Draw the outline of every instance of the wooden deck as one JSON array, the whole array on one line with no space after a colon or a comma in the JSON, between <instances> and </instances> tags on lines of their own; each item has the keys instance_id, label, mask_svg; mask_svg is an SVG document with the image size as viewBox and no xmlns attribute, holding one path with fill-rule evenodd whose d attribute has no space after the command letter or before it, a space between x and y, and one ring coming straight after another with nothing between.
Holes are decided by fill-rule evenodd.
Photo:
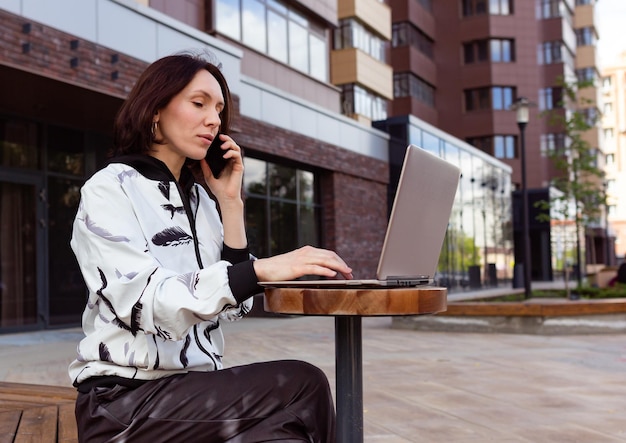
<instances>
[{"instance_id":1,"label":"wooden deck","mask_svg":"<svg viewBox=\"0 0 626 443\"><path fill-rule=\"evenodd\" d=\"M547 317L616 314L626 313L626 298L568 300L563 298L556 299L542 298L537 298L526 301L512 302L492 302L478 301L448 302L447 311L437 315L454 316L521 316L526 317L530 316Z\"/></svg>"},{"instance_id":2,"label":"wooden deck","mask_svg":"<svg viewBox=\"0 0 626 443\"><path fill-rule=\"evenodd\" d=\"M626 325L624 321L626 314L626 298L569 300L564 298L535 298L531 300L504 302L469 300L465 301L448 301L447 310L432 316L393 318L392 326L401 329L410 329L428 331L530 334L550 335L626 333Z\"/></svg>"},{"instance_id":3,"label":"wooden deck","mask_svg":"<svg viewBox=\"0 0 626 443\"><path fill-rule=\"evenodd\" d=\"M54 442L73 443L78 442L74 406L77 392L74 388L66 387L0 382L0 442L31 443L43 443Z\"/></svg>"}]
</instances>

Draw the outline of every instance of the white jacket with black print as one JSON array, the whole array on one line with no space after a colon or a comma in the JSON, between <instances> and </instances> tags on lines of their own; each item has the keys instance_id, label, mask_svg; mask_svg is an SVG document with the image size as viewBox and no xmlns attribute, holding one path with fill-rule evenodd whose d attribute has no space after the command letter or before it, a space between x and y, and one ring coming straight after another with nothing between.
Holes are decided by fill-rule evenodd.
<instances>
[{"instance_id":1,"label":"white jacket with black print","mask_svg":"<svg viewBox=\"0 0 626 443\"><path fill-rule=\"evenodd\" d=\"M71 244L88 288L88 301L82 319L85 335L78 347L76 360L69 366L69 374L75 386L93 377L111 376L139 380L148 380L188 371L209 371L221 368L224 343L219 319L234 320L248 313L252 307L252 295L260 291L248 250L233 250L223 245L223 229L216 206L203 188L196 183L186 167L178 183L164 164L155 158L143 154L117 158L89 179L81 190L81 201L74 223Z\"/></svg>"}]
</instances>

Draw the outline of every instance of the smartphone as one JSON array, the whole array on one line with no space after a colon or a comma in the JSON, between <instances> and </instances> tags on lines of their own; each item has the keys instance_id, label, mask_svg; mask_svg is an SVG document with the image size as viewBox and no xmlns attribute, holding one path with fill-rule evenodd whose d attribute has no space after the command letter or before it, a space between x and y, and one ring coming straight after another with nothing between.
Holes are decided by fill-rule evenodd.
<instances>
[{"instance_id":1,"label":"smartphone","mask_svg":"<svg viewBox=\"0 0 626 443\"><path fill-rule=\"evenodd\" d=\"M208 149L206 156L206 160L211 170L214 177L218 179L228 162L229 161L222 156L227 152L221 149L223 142L219 137L220 134L218 133L213 140L211 144Z\"/></svg>"}]
</instances>

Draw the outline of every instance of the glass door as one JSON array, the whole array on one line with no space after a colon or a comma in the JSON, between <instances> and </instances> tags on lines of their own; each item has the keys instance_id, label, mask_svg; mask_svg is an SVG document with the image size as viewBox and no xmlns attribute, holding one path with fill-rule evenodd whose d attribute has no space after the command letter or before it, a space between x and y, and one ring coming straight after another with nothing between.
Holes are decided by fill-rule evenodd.
<instances>
[{"instance_id":1,"label":"glass door","mask_svg":"<svg viewBox=\"0 0 626 443\"><path fill-rule=\"evenodd\" d=\"M43 189L41 185L41 179L27 174L13 176L2 172L0 180L0 331L40 327L44 322L42 306L45 275L43 263L44 234L45 220L43 216Z\"/></svg>"}]
</instances>

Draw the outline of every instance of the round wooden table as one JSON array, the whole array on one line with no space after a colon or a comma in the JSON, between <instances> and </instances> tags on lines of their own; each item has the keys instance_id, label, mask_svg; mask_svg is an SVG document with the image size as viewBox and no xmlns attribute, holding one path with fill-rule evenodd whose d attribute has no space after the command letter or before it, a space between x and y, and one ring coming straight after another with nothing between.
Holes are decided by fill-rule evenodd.
<instances>
[{"instance_id":1,"label":"round wooden table","mask_svg":"<svg viewBox=\"0 0 626 443\"><path fill-rule=\"evenodd\" d=\"M425 286L408 288L336 289L306 288L265 288L264 309L268 312L297 315L335 316L336 391L337 415L337 441L344 443L363 443L363 395L362 372L362 334L361 317L368 316L425 315L445 311L447 306L447 288Z\"/></svg>"}]
</instances>

